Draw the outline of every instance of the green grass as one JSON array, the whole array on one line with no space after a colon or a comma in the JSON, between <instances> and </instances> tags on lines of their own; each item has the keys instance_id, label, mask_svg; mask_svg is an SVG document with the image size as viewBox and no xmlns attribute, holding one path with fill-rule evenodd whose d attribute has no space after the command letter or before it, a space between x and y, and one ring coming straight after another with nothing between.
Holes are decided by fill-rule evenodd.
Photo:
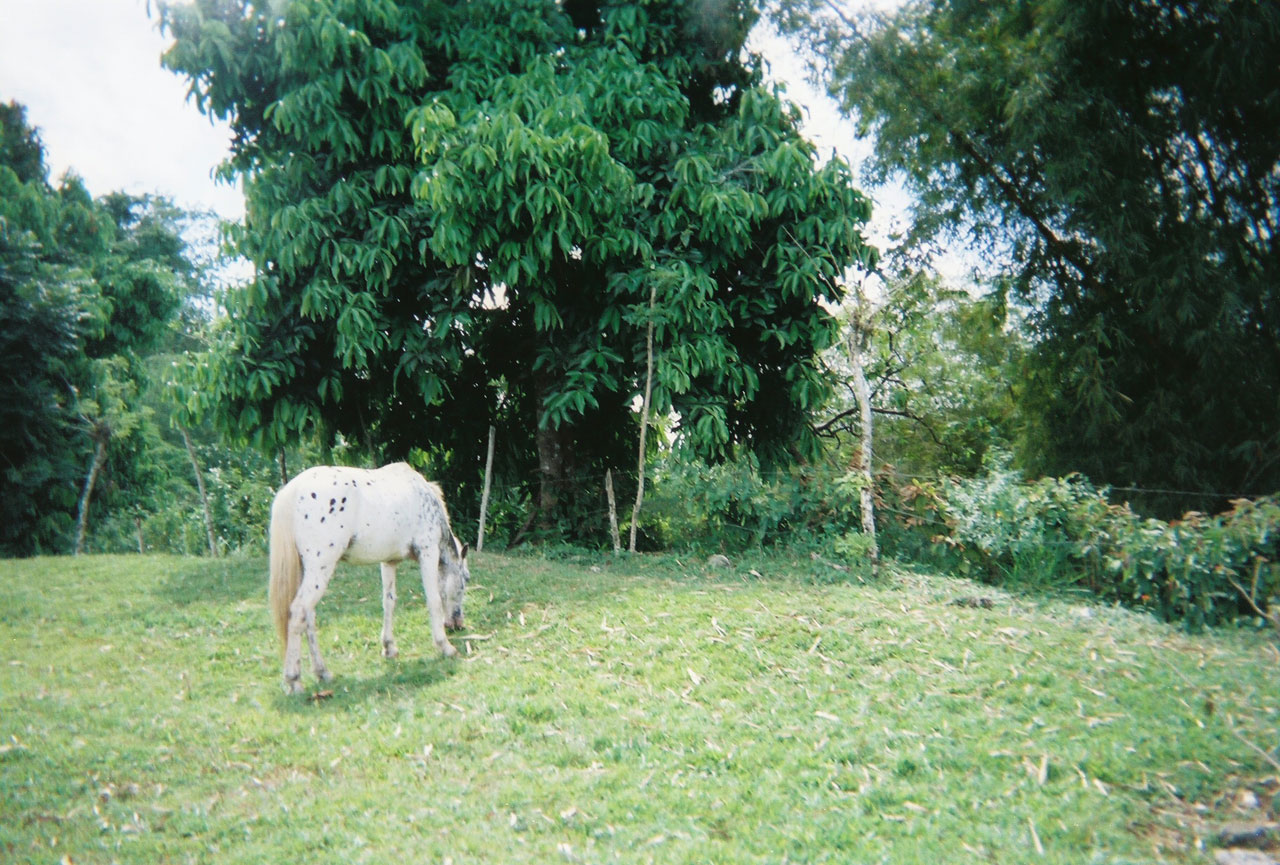
<instances>
[{"instance_id":1,"label":"green grass","mask_svg":"<svg viewBox=\"0 0 1280 865\"><path fill-rule=\"evenodd\" d=\"M1010 596L954 580L895 571L875 585L824 583L814 564L774 558L714 571L670 557L549 559L477 555L468 599L469 653L449 662L435 654L411 568L401 575L397 661L381 659L377 568L342 568L319 609L320 635L335 679L332 698L312 701L282 695L277 645L265 608L264 562L106 556L0 562L0 860L7 862L369 862L373 863L1204 862L1215 825L1242 816L1231 807L1241 789L1254 789L1274 820L1274 769L1253 746L1275 753L1280 722L1280 654L1263 634L1229 631L1193 636L1127 612ZM949 600L978 593L995 599L991 609L954 606Z\"/></svg>"}]
</instances>

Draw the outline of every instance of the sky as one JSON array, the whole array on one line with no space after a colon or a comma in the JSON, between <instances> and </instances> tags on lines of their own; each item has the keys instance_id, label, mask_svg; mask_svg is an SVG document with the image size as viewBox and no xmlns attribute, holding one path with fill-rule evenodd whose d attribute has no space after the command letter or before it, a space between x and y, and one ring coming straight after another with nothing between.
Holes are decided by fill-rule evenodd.
<instances>
[{"instance_id":1,"label":"sky","mask_svg":"<svg viewBox=\"0 0 1280 865\"><path fill-rule=\"evenodd\" d=\"M231 132L225 125L213 124L187 99L184 81L160 66L160 57L169 43L148 15L146 0L0 0L0 100L25 104L28 123L39 128L53 181L70 169L83 178L92 196L120 190L134 194L164 194L190 210L213 210L225 218L238 219L244 214L240 189L213 181L213 169L226 155Z\"/></svg>"},{"instance_id":2,"label":"sky","mask_svg":"<svg viewBox=\"0 0 1280 865\"><path fill-rule=\"evenodd\" d=\"M25 104L28 123L39 128L53 181L70 169L81 177L94 197L120 190L133 194L162 194L189 210L211 210L232 221L244 216L240 188L213 180L214 167L227 155L230 132L225 124L210 122L187 97L185 81L162 67L159 58L171 42L159 32L155 16L148 16L148 0L0 0L0 100ZM768 59L772 78L787 82L789 97L806 109L806 132L826 155L836 148L856 163L859 153L850 124L840 118L833 103L804 81L804 65L781 39L757 32L751 45ZM871 231L873 242L886 231L896 207L879 206Z\"/></svg>"}]
</instances>

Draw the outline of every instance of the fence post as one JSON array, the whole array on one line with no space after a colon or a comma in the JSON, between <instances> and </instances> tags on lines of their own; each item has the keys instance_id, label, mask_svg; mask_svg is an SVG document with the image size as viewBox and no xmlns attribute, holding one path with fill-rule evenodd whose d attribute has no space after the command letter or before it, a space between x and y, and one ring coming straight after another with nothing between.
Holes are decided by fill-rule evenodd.
<instances>
[{"instance_id":1,"label":"fence post","mask_svg":"<svg viewBox=\"0 0 1280 865\"><path fill-rule=\"evenodd\" d=\"M629 553L636 553L636 537L645 484L646 440L647 424L652 392L653 365L654 311L656 304L656 283L651 289L649 308L649 319L647 331L647 366L645 388L641 411L641 421L639 441L639 470L637 493L632 515L629 540Z\"/></svg>"},{"instance_id":2,"label":"fence post","mask_svg":"<svg viewBox=\"0 0 1280 865\"><path fill-rule=\"evenodd\" d=\"M611 537L615 556L620 554L621 548L616 506L611 474L611 469L607 469L605 477L605 489L608 505Z\"/></svg>"},{"instance_id":3,"label":"fence post","mask_svg":"<svg viewBox=\"0 0 1280 865\"><path fill-rule=\"evenodd\" d=\"M483 548L487 508L491 487L492 469L494 454L496 428L491 425L489 429L488 445L482 499L480 509L478 534L476 546L476 551L481 552Z\"/></svg>"}]
</instances>

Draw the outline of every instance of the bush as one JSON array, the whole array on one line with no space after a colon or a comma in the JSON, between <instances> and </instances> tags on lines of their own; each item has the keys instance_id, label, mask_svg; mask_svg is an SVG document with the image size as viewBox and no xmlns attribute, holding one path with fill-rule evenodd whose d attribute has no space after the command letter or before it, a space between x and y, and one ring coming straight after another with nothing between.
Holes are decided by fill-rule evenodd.
<instances>
[{"instance_id":1,"label":"bush","mask_svg":"<svg viewBox=\"0 0 1280 865\"><path fill-rule=\"evenodd\" d=\"M730 551L775 546L801 546L818 543L822 538L842 535L858 525L858 484L852 475L835 475L826 467L796 466L765 473L753 455L716 465L685 459L676 453L664 459L655 470L652 492L646 495L641 527L661 548Z\"/></svg>"},{"instance_id":2,"label":"bush","mask_svg":"<svg viewBox=\"0 0 1280 865\"><path fill-rule=\"evenodd\" d=\"M1096 552L1112 580L1112 590L1121 601L1149 606L1166 619L1183 619L1192 628L1232 620L1241 615L1267 616L1280 627L1280 568L1277 564L1277 553L1280 549L1280 497L1273 496L1255 500L1236 500L1230 510L1212 517L1195 511L1174 522L1138 517L1126 505L1109 508Z\"/></svg>"},{"instance_id":3,"label":"bush","mask_svg":"<svg viewBox=\"0 0 1280 865\"><path fill-rule=\"evenodd\" d=\"M1110 504L1107 489L1098 489L1080 475L1026 481L999 459L982 478L946 481L939 494L939 512L950 533L942 540L962 552L964 567L989 581L1019 584L1084 585L1102 597L1150 609L1168 620L1183 620L1191 629L1232 620L1240 616L1263 616L1280 603L1280 568L1276 564L1280 540L1280 497L1235 501L1231 510L1212 517L1194 511L1173 522L1139 516L1126 504Z\"/></svg>"}]
</instances>

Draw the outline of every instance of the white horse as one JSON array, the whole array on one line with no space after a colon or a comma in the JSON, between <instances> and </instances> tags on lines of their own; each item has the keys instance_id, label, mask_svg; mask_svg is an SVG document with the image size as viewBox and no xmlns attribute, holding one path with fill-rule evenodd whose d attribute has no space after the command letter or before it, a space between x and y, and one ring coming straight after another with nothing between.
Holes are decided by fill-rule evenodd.
<instances>
[{"instance_id":1,"label":"white horse","mask_svg":"<svg viewBox=\"0 0 1280 865\"><path fill-rule=\"evenodd\" d=\"M462 600L469 573L466 558L468 548L453 535L440 488L402 462L374 470L327 466L308 469L286 484L275 496L271 515L269 603L284 645L283 683L287 693L301 693L301 636L306 631L314 674L323 682L332 678L319 653L315 610L340 560L358 564L380 563L383 588L383 653L390 659L398 654L391 628L396 596L396 567L402 560L413 559L419 562L433 640L447 658L457 654L446 635L446 628L462 628ZM440 568L444 570L443 594L440 583Z\"/></svg>"}]
</instances>

